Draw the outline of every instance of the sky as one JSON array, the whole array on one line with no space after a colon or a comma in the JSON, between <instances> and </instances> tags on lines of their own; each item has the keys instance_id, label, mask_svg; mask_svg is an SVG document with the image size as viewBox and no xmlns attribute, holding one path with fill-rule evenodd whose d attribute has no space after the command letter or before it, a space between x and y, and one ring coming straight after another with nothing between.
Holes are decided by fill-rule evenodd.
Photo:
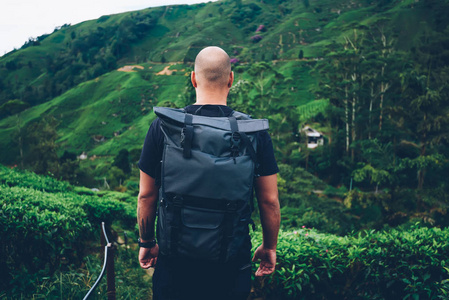
<instances>
[{"instance_id":1,"label":"sky","mask_svg":"<svg viewBox=\"0 0 449 300\"><path fill-rule=\"evenodd\" d=\"M143 9L149 7L180 4L192 4L204 2L210 2L203 0L69 0L1 0L0 5L0 56L11 51L15 48L19 49L30 37L35 38L44 34L52 33L56 27L66 24L73 25L88 20L96 19L104 15L114 14L124 12Z\"/></svg>"}]
</instances>

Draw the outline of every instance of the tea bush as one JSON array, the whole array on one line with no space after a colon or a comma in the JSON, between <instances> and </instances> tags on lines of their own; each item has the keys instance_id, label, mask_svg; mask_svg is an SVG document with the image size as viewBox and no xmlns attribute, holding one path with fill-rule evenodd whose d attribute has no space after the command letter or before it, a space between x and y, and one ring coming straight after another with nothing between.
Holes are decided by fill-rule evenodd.
<instances>
[{"instance_id":1,"label":"tea bush","mask_svg":"<svg viewBox=\"0 0 449 300\"><path fill-rule=\"evenodd\" d=\"M57 181L49 177L39 176L32 173L12 170L0 166L0 270L0 287L8 287L21 291L32 281L42 277L47 277L66 265L80 265L90 248L94 235L98 235L99 224L104 221L109 225L115 222L119 222L134 230L136 221L135 206L135 200L129 196L114 192L103 192L98 195L79 188L75 189L67 183Z\"/></svg>"},{"instance_id":2,"label":"tea bush","mask_svg":"<svg viewBox=\"0 0 449 300\"><path fill-rule=\"evenodd\" d=\"M0 184L0 237L1 241L0 252L0 265L6 272L2 272L2 283L10 281L20 280L23 273L46 273L50 274L60 267L61 263L78 260L82 258L85 240L91 232L91 225L84 210L72 200L73 194L53 194L20 187L8 187Z\"/></svg>"},{"instance_id":3,"label":"tea bush","mask_svg":"<svg viewBox=\"0 0 449 300\"><path fill-rule=\"evenodd\" d=\"M383 232L367 231L352 236L340 237L334 235L318 233L317 231L304 228L293 231L284 231L280 233L277 255L278 261L275 273L270 277L255 281L255 293L265 295L266 299L446 299L449 295L449 268L447 261L449 254L449 229L428 228L415 226L407 230L395 229ZM261 244L261 233L256 233L253 237L253 246Z\"/></svg>"},{"instance_id":4,"label":"tea bush","mask_svg":"<svg viewBox=\"0 0 449 300\"><path fill-rule=\"evenodd\" d=\"M4 184L8 186L16 186L30 188L37 190L51 193L60 192L64 192L72 190L72 187L68 183L63 181L59 181L52 177L46 176L38 175L32 172L27 171L23 171L16 169L11 169L7 167L0 165L0 184Z\"/></svg>"}]
</instances>

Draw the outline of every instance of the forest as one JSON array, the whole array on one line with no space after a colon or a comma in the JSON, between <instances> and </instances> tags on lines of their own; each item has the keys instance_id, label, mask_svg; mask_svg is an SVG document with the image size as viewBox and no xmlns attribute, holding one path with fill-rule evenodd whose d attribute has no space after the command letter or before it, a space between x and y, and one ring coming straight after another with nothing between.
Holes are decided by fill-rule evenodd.
<instances>
[{"instance_id":1,"label":"forest","mask_svg":"<svg viewBox=\"0 0 449 300\"><path fill-rule=\"evenodd\" d=\"M293 0L222 0L205 4L165 6L108 16L74 25L66 24L56 28L53 33L30 39L22 47L0 57L0 132L1 246L1 273L0 296L12 299L34 295L58 299L63 293L76 300L86 293L100 269L99 222L105 221L116 239L126 231L132 241L129 247L119 246L117 271L121 297L151 298L151 292L141 286L151 286L150 275L137 268L135 208L139 182L137 164L148 127L155 118L152 108L156 106L182 107L195 102L195 92L188 79L195 56L205 46L218 45L229 53L236 79L228 97L228 106L258 118L267 118L279 168L278 181L282 220L278 256L280 261L275 274L263 281L254 280L252 298L277 299L390 299L443 299L449 295L448 243L449 169L449 40L448 0L377 0L335 1ZM39 251L32 254L23 246L30 238ZM259 230L252 235L254 246L261 238Z\"/></svg>"}]
</instances>

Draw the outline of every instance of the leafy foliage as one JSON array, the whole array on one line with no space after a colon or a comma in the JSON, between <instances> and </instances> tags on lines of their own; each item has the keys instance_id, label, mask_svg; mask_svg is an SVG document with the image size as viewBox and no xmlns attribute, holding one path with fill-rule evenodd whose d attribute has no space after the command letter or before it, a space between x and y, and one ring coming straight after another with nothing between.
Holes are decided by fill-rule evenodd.
<instances>
[{"instance_id":1,"label":"leafy foliage","mask_svg":"<svg viewBox=\"0 0 449 300\"><path fill-rule=\"evenodd\" d=\"M382 232L368 231L344 237L339 237L321 233L304 227L295 231L284 231L280 233L277 255L278 263L274 275L264 279L255 281L255 295L263 293L267 299L332 299L336 298L359 299L422 298L431 299L446 298L449 294L447 282L449 271L445 259L449 253L449 230L413 226L409 229L396 229ZM253 245L261 244L261 234L253 236Z\"/></svg>"},{"instance_id":2,"label":"leafy foliage","mask_svg":"<svg viewBox=\"0 0 449 300\"><path fill-rule=\"evenodd\" d=\"M15 169L11 169L4 166L0 165L0 184L9 186L10 187L21 187L50 193L65 192L72 190L72 187L68 183L63 181L59 181L52 177L46 176L38 175L32 172L22 171Z\"/></svg>"},{"instance_id":3,"label":"leafy foliage","mask_svg":"<svg viewBox=\"0 0 449 300\"><path fill-rule=\"evenodd\" d=\"M317 115L319 113L324 113L328 105L328 100L324 99L319 99L321 100L316 100L300 106L297 109L298 114L302 122L309 120L313 117Z\"/></svg>"},{"instance_id":4,"label":"leafy foliage","mask_svg":"<svg viewBox=\"0 0 449 300\"><path fill-rule=\"evenodd\" d=\"M90 242L94 235L93 227L103 221L109 224L113 222L120 222L133 229L135 222L135 200L128 200L129 196L113 193L104 193L100 195L86 195L86 192L62 182L58 182L51 178L38 176L28 172L19 172L2 167L0 190L0 220L1 228L0 237L2 241L0 252L0 264L5 271L1 273L3 285L12 286L20 291L27 282L22 280L21 275L25 272L31 273L33 278L52 275L55 271L68 264L80 264L84 258Z\"/></svg>"},{"instance_id":5,"label":"leafy foliage","mask_svg":"<svg viewBox=\"0 0 449 300\"><path fill-rule=\"evenodd\" d=\"M17 293L8 290L5 296L13 298L17 295L27 298L64 299L82 299L93 285L101 271L103 260L102 255L96 254L90 254L84 258L85 264L80 267L70 266L56 272L52 275L38 278L28 274L22 274L21 278L21 282L26 283L26 287L17 288ZM132 248L127 250L127 246L119 246L115 251L116 260L115 265L116 293L117 297L125 298L147 299L151 297L151 280L147 273L139 267L136 258L138 254L138 249ZM90 294L92 299L103 299L107 292L107 283L104 278L97 287L94 294Z\"/></svg>"}]
</instances>

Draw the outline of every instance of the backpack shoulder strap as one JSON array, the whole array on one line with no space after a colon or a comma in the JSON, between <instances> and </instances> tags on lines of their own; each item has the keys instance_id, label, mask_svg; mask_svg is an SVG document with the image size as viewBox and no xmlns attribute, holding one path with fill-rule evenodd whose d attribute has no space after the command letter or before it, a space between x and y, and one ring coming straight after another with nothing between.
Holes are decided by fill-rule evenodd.
<instances>
[{"instance_id":1,"label":"backpack shoulder strap","mask_svg":"<svg viewBox=\"0 0 449 300\"><path fill-rule=\"evenodd\" d=\"M238 125L237 120L235 116L231 115L232 116L228 117L230 124L232 135L233 147L235 146L238 151L238 144L241 140L248 150L250 156L253 161L257 164L257 157L256 152L250 140L246 134L245 132L241 132Z\"/></svg>"}]
</instances>

